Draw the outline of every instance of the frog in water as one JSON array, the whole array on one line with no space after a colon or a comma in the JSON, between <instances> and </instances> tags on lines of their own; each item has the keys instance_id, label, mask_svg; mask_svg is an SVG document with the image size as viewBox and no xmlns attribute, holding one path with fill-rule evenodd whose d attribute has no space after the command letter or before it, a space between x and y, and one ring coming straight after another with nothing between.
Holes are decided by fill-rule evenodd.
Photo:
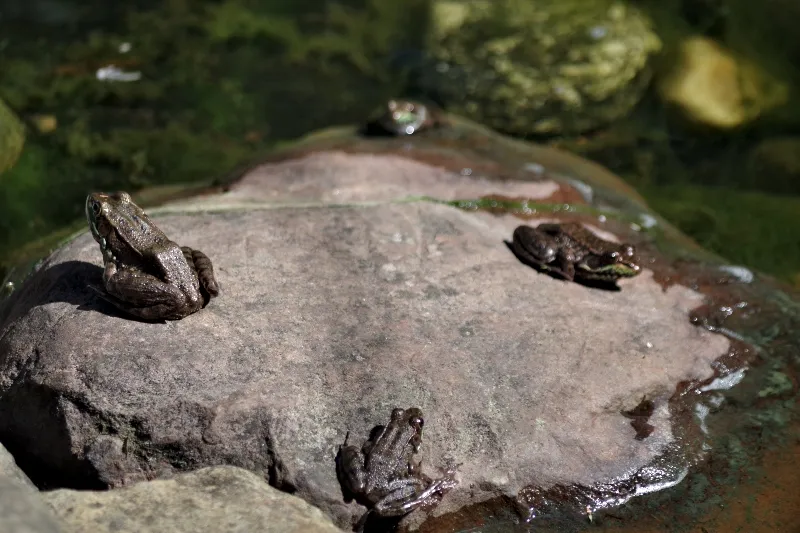
<instances>
[{"instance_id":1,"label":"frog in water","mask_svg":"<svg viewBox=\"0 0 800 533\"><path fill-rule=\"evenodd\" d=\"M433 106L427 105L417 101L400 99L391 99L375 112L367 124L366 131L374 134L401 136L412 135L424 129L441 125L441 112Z\"/></svg>"},{"instance_id":2,"label":"frog in water","mask_svg":"<svg viewBox=\"0 0 800 533\"><path fill-rule=\"evenodd\" d=\"M640 269L633 246L605 241L587 229L581 223L543 223L536 227L521 225L515 229L510 247L520 260L527 264L540 268L566 280L612 283L621 278L630 277L640 274Z\"/></svg>"},{"instance_id":3,"label":"frog in water","mask_svg":"<svg viewBox=\"0 0 800 533\"><path fill-rule=\"evenodd\" d=\"M427 503L437 502L442 494L458 484L451 473L442 478L433 480L421 472L420 463L414 463L411 457L419 451L424 423L421 410L417 408L402 409L397 408L392 411L388 425L377 427L361 448L348 444L349 432L337 455L337 473L345 491L370 508L359 522L362 527L371 512L382 517L393 517L402 516Z\"/></svg>"},{"instance_id":4,"label":"frog in water","mask_svg":"<svg viewBox=\"0 0 800 533\"><path fill-rule=\"evenodd\" d=\"M212 298L220 294L210 259L200 251L179 246L168 238L131 199L124 191L111 194L93 193L88 195L85 206L86 215L92 235L100 245L104 264L103 280L106 293L101 295L121 310L145 320L176 320L198 311Z\"/></svg>"}]
</instances>

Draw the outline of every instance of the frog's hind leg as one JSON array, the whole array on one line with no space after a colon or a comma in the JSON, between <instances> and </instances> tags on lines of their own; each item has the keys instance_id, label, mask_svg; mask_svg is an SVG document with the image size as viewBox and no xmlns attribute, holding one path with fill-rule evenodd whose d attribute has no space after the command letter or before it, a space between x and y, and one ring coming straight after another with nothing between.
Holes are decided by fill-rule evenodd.
<instances>
[{"instance_id":1,"label":"frog's hind leg","mask_svg":"<svg viewBox=\"0 0 800 533\"><path fill-rule=\"evenodd\" d=\"M421 483L416 480L411 482L406 478L397 480L389 484L389 488L393 490L384 498L376 503L371 511L381 516L387 517L392 516L401 516L411 512L418 507L434 500L441 494L455 486L456 482L448 478L444 478L433 481L426 489L419 491Z\"/></svg>"},{"instance_id":2,"label":"frog's hind leg","mask_svg":"<svg viewBox=\"0 0 800 533\"><path fill-rule=\"evenodd\" d=\"M111 263L106 268L104 275L104 283L107 294L102 297L123 311L146 320L180 319L193 311L187 312L187 303L185 294L175 286L165 283L154 276L142 272L123 269L118 269Z\"/></svg>"},{"instance_id":3,"label":"frog's hind leg","mask_svg":"<svg viewBox=\"0 0 800 533\"><path fill-rule=\"evenodd\" d=\"M192 266L197 274L202 289L208 294L209 298L218 296L220 292L219 286L215 278L211 261L203 252L183 245L181 249L189 265Z\"/></svg>"}]
</instances>

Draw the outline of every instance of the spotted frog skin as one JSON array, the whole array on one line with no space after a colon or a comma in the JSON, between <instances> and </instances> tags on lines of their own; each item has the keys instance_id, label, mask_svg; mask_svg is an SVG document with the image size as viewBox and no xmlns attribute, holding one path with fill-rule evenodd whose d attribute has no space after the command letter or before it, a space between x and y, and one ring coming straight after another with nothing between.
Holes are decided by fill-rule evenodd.
<instances>
[{"instance_id":1,"label":"spotted frog skin","mask_svg":"<svg viewBox=\"0 0 800 533\"><path fill-rule=\"evenodd\" d=\"M104 264L103 284L106 292L100 295L123 311L145 320L176 320L198 311L212 298L220 294L210 259L200 251L179 246L168 238L131 199L130 195L124 192L111 193L93 193L88 195L85 206L86 215L91 233L100 246Z\"/></svg>"},{"instance_id":2,"label":"spotted frog skin","mask_svg":"<svg viewBox=\"0 0 800 533\"><path fill-rule=\"evenodd\" d=\"M627 244L619 244L603 240L580 224L575 222L559 224L553 223L545 223L535 227L524 225L517 227L514 232L511 248L520 260L567 280L608 282L612 283L621 278L630 277L640 274L641 268L637 262L634 247Z\"/></svg>"},{"instance_id":3,"label":"spotted frog skin","mask_svg":"<svg viewBox=\"0 0 800 533\"><path fill-rule=\"evenodd\" d=\"M414 463L411 457L419 451L424 422L420 408L401 409L397 408L392 411L389 423L385 426L379 426L360 448L348 444L349 433L340 449L337 458L337 471L340 481L347 492L370 509L360 521L363 525L370 512L382 517L402 516L427 503L437 503L442 494L457 484L451 473L442 478L433 480L421 473L420 463Z\"/></svg>"},{"instance_id":4,"label":"spotted frog skin","mask_svg":"<svg viewBox=\"0 0 800 533\"><path fill-rule=\"evenodd\" d=\"M402 99L390 99L381 108L374 113L367 126L368 131L383 135L402 136L413 135L423 130L442 125L441 112L433 106L424 104L418 101Z\"/></svg>"}]
</instances>

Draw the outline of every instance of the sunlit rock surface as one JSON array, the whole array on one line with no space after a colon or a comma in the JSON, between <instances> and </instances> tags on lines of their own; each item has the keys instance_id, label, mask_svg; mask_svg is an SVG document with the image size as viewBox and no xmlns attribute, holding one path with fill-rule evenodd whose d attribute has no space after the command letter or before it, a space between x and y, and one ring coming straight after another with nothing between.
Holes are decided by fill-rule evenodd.
<instances>
[{"instance_id":1,"label":"sunlit rock surface","mask_svg":"<svg viewBox=\"0 0 800 533\"><path fill-rule=\"evenodd\" d=\"M504 244L521 220L424 201L390 202L406 188L415 195L476 196L475 176L459 182L441 169L397 157L381 160L337 153L259 167L225 194L202 198L203 213L181 204L153 220L176 242L201 249L212 258L223 293L205 309L180 321L152 325L120 316L86 286L101 279L100 250L87 232L52 255L2 309L0 340L0 438L59 483L118 486L215 464L230 464L246 468L323 509L342 527L353 524L364 508L343 502L333 459L348 430L362 438L395 407L419 406L427 417L422 452L424 470L436 477L436 467L457 465L459 483L432 513L441 514L500 496L515 497L525 486L589 485L621 479L652 463L677 441L668 404L679 382L712 378L712 362L729 351L728 338L691 325L689 312L703 303L702 295L677 284L664 289L649 269L612 292L555 280L520 263ZM554 185L543 179L535 183L479 182L484 195L543 196ZM649 432L641 436L624 413L635 410L644 397L653 403ZM327 207L335 187L350 205ZM275 191L286 189L284 205L276 206ZM610 239L614 232L595 219L593 223Z\"/></svg>"},{"instance_id":2,"label":"sunlit rock surface","mask_svg":"<svg viewBox=\"0 0 800 533\"><path fill-rule=\"evenodd\" d=\"M199 531L234 533L342 533L320 511L296 497L282 493L270 487L258 475L234 467L220 466L203 469L167 480L157 480L140 483L116 491L78 491L63 489L44 493L43 498L63 521L65 533L193 533Z\"/></svg>"}]
</instances>

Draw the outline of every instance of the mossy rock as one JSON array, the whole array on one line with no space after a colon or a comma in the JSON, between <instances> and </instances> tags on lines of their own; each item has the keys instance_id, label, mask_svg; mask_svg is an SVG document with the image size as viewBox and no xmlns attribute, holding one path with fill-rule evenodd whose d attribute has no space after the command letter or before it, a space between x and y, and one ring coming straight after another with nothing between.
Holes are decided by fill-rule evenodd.
<instances>
[{"instance_id":1,"label":"mossy rock","mask_svg":"<svg viewBox=\"0 0 800 533\"><path fill-rule=\"evenodd\" d=\"M439 70L445 70L444 92L450 109L505 132L516 134L543 134L576 133L597 128L624 116L639 102L651 78L649 57L661 48L661 42L651 29L648 16L626 3L608 0L589 3L579 0L524 0L472 1L440 0L434 7L434 27L431 46L433 55L441 62Z\"/></svg>"},{"instance_id":2,"label":"mossy rock","mask_svg":"<svg viewBox=\"0 0 800 533\"><path fill-rule=\"evenodd\" d=\"M15 114L1 99L0 102L0 173L4 172L13 166L16 162L22 150L25 139L25 134L24 127Z\"/></svg>"}]
</instances>

